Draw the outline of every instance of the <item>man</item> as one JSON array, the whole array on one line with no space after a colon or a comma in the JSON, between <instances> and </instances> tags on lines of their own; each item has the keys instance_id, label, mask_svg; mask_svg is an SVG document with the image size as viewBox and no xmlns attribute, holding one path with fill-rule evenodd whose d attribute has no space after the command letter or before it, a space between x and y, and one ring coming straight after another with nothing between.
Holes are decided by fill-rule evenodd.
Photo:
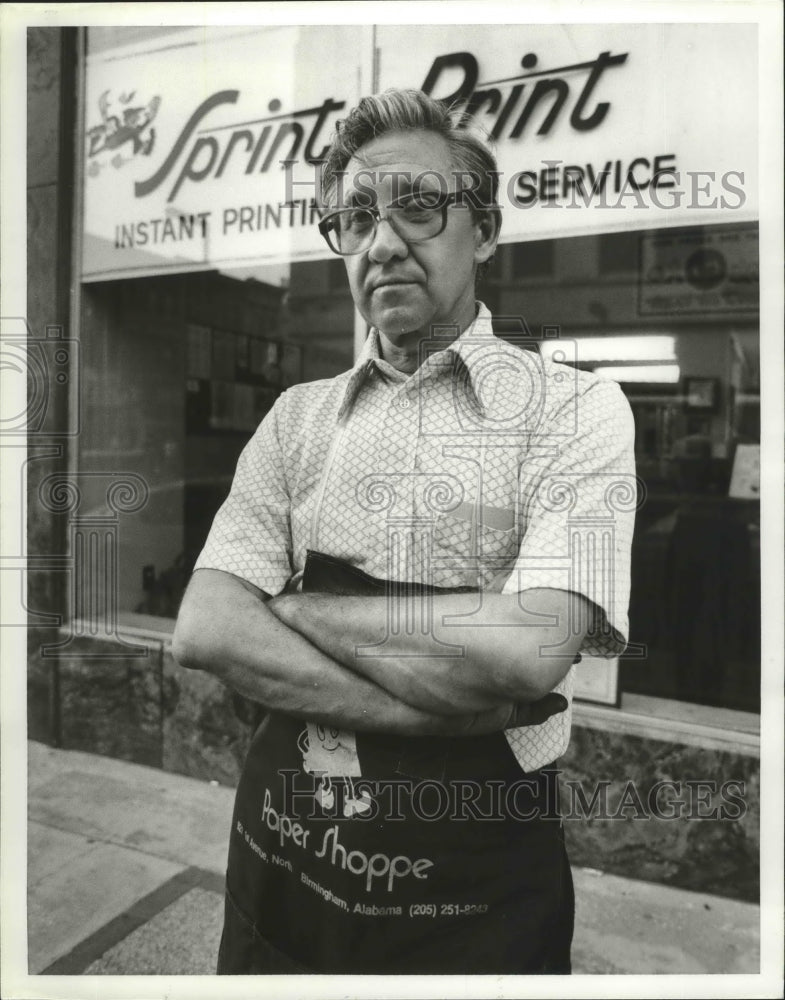
<instances>
[{"instance_id":1,"label":"man","mask_svg":"<svg viewBox=\"0 0 785 1000\"><path fill-rule=\"evenodd\" d=\"M280 398L243 453L229 497L216 519L182 605L174 639L175 656L186 666L208 670L269 711L254 739L238 790L229 854L226 911L218 972L497 973L568 972L574 905L552 766L568 742L572 665L580 650L612 656L624 650L632 520L632 419L620 388L495 338L489 313L474 297L476 273L494 254L500 228L495 163L487 148L444 107L417 91L392 92L364 99L339 127L323 173L326 215L319 226L332 249L344 257L353 299L372 330L354 369L334 379L294 387Z\"/></svg>"}]
</instances>

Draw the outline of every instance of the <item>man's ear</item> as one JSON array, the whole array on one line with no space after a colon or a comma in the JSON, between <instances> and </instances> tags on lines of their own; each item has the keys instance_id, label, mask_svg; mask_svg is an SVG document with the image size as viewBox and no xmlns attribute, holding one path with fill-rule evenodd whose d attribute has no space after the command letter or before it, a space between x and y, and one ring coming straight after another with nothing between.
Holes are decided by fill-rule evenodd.
<instances>
[{"instance_id":1,"label":"man's ear","mask_svg":"<svg viewBox=\"0 0 785 1000\"><path fill-rule=\"evenodd\" d=\"M501 222L501 212L497 209L487 209L475 220L475 249L474 256L475 262L479 264L489 260L495 251L500 234Z\"/></svg>"}]
</instances>

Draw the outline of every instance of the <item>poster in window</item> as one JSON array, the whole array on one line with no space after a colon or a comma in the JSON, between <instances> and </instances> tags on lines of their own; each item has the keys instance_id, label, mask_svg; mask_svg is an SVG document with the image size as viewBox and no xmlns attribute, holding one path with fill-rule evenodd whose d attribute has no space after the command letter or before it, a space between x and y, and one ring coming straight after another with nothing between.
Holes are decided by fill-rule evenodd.
<instances>
[{"instance_id":1,"label":"poster in window","mask_svg":"<svg viewBox=\"0 0 785 1000\"><path fill-rule=\"evenodd\" d=\"M758 310L759 283L758 248L758 226L750 223L720 228L707 227L642 234L640 238L640 263L638 297L638 311L640 316L679 316L687 314L755 314Z\"/></svg>"},{"instance_id":2,"label":"poster in window","mask_svg":"<svg viewBox=\"0 0 785 1000\"><path fill-rule=\"evenodd\" d=\"M575 674L573 694L576 699L619 707L620 699L618 679L618 657L608 659L584 655L575 669Z\"/></svg>"},{"instance_id":3,"label":"poster in window","mask_svg":"<svg viewBox=\"0 0 785 1000\"><path fill-rule=\"evenodd\" d=\"M729 491L729 496L738 499L748 499L757 500L760 496L760 444L740 443L736 447Z\"/></svg>"}]
</instances>

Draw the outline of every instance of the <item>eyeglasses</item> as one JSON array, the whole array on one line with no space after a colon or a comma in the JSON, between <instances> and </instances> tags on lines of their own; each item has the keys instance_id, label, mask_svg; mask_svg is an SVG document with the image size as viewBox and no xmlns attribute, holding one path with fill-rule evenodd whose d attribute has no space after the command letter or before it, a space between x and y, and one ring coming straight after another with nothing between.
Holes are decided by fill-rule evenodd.
<instances>
[{"instance_id":1,"label":"eyeglasses","mask_svg":"<svg viewBox=\"0 0 785 1000\"><path fill-rule=\"evenodd\" d=\"M446 228L448 208L459 200L465 191L459 190L448 194L437 192L420 192L403 196L388 206L384 217L390 224L396 234L408 244L424 242L437 236ZM355 207L339 210L328 215L318 225L318 229L334 253L345 256L361 253L368 249L372 244L382 217L378 208Z\"/></svg>"}]
</instances>

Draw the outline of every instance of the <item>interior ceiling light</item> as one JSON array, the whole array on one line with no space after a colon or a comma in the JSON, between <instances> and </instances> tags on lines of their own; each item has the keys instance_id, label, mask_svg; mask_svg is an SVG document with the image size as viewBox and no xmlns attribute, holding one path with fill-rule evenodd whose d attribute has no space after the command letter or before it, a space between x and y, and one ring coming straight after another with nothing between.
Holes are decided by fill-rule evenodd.
<instances>
[{"instance_id":1,"label":"interior ceiling light","mask_svg":"<svg viewBox=\"0 0 785 1000\"><path fill-rule=\"evenodd\" d=\"M594 373L602 377L608 378L618 382L655 383L659 384L666 383L677 383L680 378L680 365L632 365L626 366L622 365L608 366L603 366L594 367Z\"/></svg>"},{"instance_id":2,"label":"interior ceiling light","mask_svg":"<svg viewBox=\"0 0 785 1000\"><path fill-rule=\"evenodd\" d=\"M543 340L540 345L543 355L550 358L560 350L565 356L564 360L575 363L601 361L676 361L675 337L670 335L619 335L621 336L564 338L557 340Z\"/></svg>"}]
</instances>

